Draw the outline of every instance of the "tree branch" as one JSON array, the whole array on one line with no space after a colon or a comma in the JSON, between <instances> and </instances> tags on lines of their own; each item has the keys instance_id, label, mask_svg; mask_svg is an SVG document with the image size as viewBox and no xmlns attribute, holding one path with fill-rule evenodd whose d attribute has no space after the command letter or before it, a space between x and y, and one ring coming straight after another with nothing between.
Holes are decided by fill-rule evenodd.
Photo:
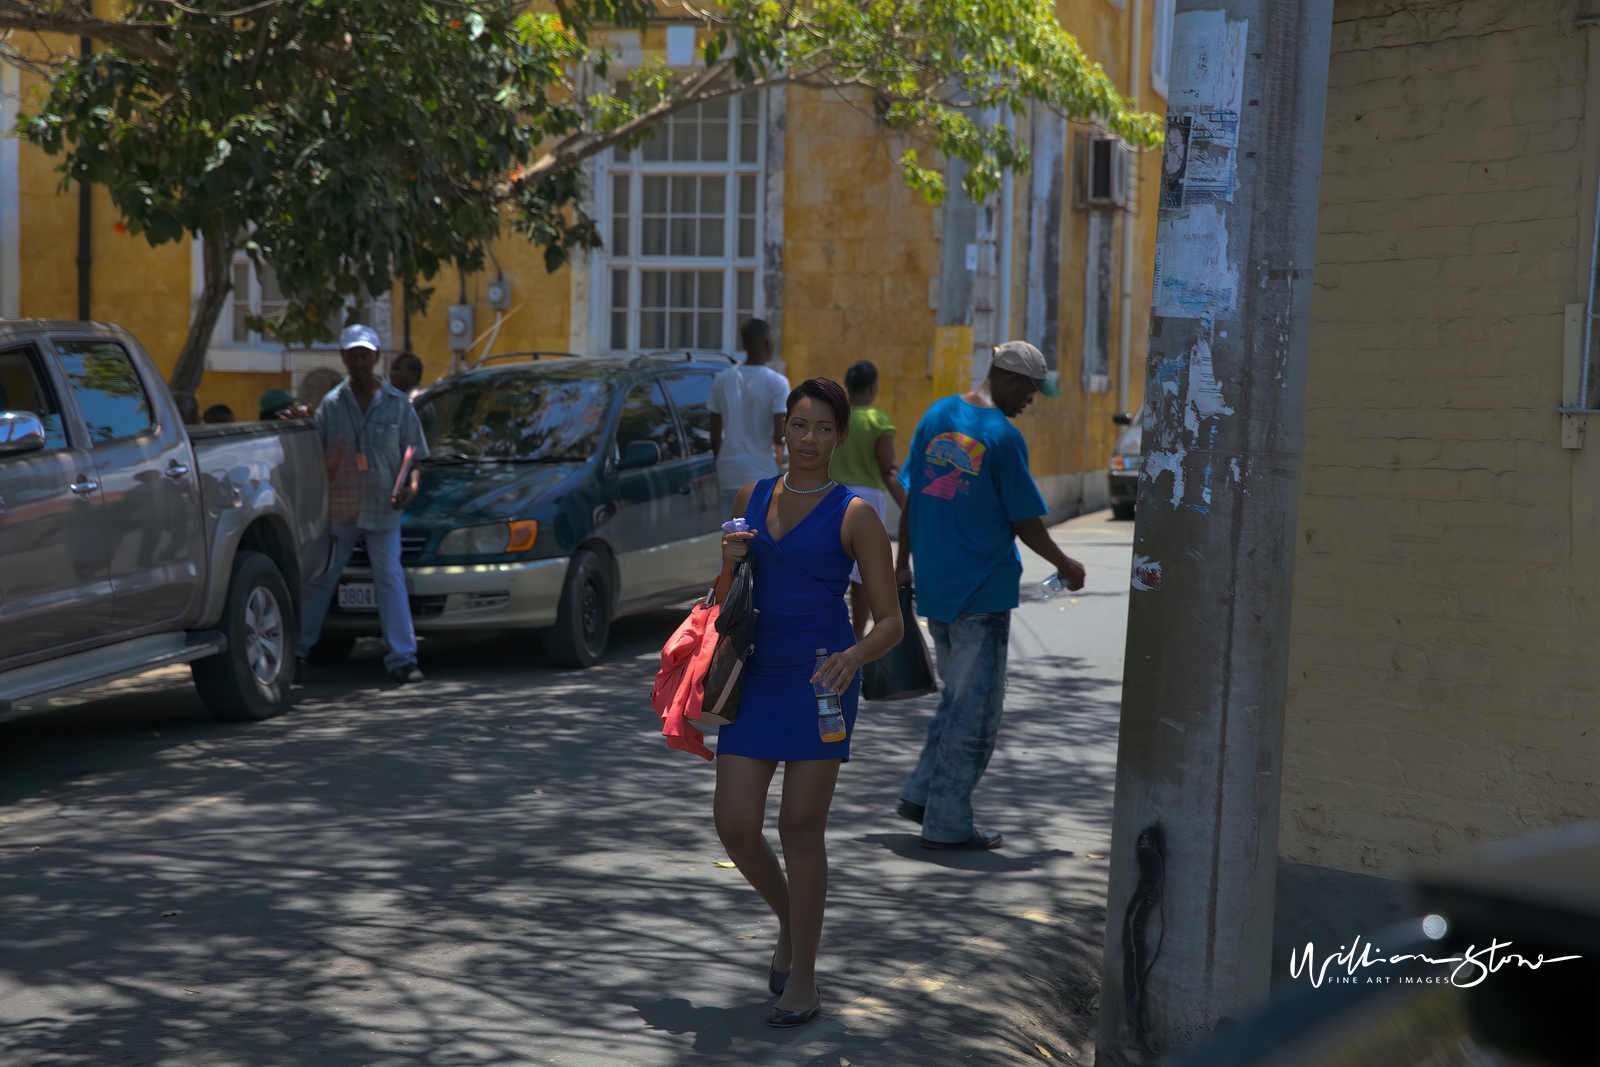
<instances>
[{"instance_id":1,"label":"tree branch","mask_svg":"<svg viewBox=\"0 0 1600 1067\"><path fill-rule=\"evenodd\" d=\"M89 38L118 47L166 69L177 69L178 52L172 46L156 37L153 32L159 24L149 23L105 21L85 14L77 7L47 8L43 5L22 0L0 0L0 29L29 31L37 33L58 33Z\"/></svg>"}]
</instances>

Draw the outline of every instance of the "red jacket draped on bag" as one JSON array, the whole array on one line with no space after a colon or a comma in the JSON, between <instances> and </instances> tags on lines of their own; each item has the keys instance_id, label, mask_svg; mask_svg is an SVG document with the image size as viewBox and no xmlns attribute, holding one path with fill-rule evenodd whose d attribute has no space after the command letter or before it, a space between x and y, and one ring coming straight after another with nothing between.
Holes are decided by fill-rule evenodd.
<instances>
[{"instance_id":1,"label":"red jacket draped on bag","mask_svg":"<svg viewBox=\"0 0 1600 1067\"><path fill-rule=\"evenodd\" d=\"M715 756L703 743L703 732L691 723L699 718L704 697L704 685L711 658L717 643L715 625L720 606L696 604L661 650L661 663L651 695L651 702L662 722L662 733L670 748L691 752L710 760Z\"/></svg>"}]
</instances>

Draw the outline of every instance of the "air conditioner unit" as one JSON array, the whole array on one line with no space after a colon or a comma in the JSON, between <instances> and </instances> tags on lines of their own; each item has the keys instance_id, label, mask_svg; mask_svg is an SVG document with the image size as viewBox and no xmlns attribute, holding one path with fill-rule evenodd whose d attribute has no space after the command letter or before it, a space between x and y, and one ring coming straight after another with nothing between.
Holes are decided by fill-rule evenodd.
<instances>
[{"instance_id":1,"label":"air conditioner unit","mask_svg":"<svg viewBox=\"0 0 1600 1067\"><path fill-rule=\"evenodd\" d=\"M1130 151L1126 145L1117 138L1096 135L1089 139L1084 162L1085 169L1084 178L1085 202L1092 207L1101 208L1118 208L1126 206Z\"/></svg>"}]
</instances>

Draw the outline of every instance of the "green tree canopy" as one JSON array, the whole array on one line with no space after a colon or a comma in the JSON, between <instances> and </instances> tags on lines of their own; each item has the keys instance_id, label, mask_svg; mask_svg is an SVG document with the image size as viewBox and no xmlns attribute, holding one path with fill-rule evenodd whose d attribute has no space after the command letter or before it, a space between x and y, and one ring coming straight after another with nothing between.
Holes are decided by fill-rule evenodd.
<instances>
[{"instance_id":1,"label":"green tree canopy","mask_svg":"<svg viewBox=\"0 0 1600 1067\"><path fill-rule=\"evenodd\" d=\"M11 59L24 62L18 30L86 35L102 44L93 54L52 57L47 98L18 123L23 138L62 158L65 177L106 186L127 227L157 244L193 233L205 241L205 295L171 379L175 391L192 393L201 379L206 344L228 297L233 254L241 248L276 273L290 307L270 328L287 344L331 338L349 302L403 288L407 312L423 309L441 265L481 270L487 244L509 228L542 245L552 271L576 249L599 246L600 232L584 211L583 162L613 145L637 143L663 117L706 101L786 84L852 91L876 97L885 119L943 156L965 161L964 188L976 200L992 194L1004 172L1027 167L1026 148L992 117L1036 103L1075 118L1095 118L1134 144L1153 145L1160 137L1157 117L1136 112L1058 23L1048 0L729 0L715 7L678 7L704 27L699 66L675 71L649 61L619 83L596 31L647 28L657 13L649 0L560 0L544 8L492 0L257 0L148 0L127 3L116 21L92 18L73 0L0 0L0 29L10 29ZM936 202L946 194L941 172L911 149L899 161L906 180Z\"/></svg>"}]
</instances>

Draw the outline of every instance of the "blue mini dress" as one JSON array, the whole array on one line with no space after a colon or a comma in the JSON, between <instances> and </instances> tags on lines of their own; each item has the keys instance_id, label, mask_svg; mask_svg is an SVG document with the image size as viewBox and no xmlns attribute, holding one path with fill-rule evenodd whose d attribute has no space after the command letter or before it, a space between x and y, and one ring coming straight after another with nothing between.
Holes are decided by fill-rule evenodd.
<instances>
[{"instance_id":1,"label":"blue mini dress","mask_svg":"<svg viewBox=\"0 0 1600 1067\"><path fill-rule=\"evenodd\" d=\"M748 542L754 563L754 605L759 611L752 655L746 662L737 720L718 731L717 752L773 761L849 759L861 683L860 673L840 698L847 729L845 740L823 743L818 730L816 701L811 680L817 648L835 654L857 643L844 599L854 562L841 547L841 525L852 494L842 485L833 487L820 503L779 541L774 541L765 526L775 478L757 482L744 514L757 535Z\"/></svg>"}]
</instances>

